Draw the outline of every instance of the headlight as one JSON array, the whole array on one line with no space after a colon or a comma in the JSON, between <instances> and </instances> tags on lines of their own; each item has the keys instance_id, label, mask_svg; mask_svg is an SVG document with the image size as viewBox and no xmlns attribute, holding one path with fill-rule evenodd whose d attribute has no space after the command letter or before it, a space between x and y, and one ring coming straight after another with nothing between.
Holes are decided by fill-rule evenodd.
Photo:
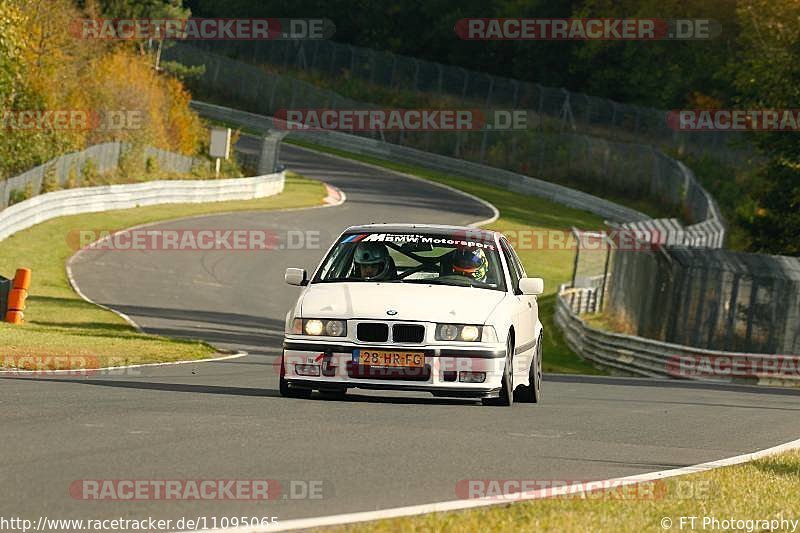
<instances>
[{"instance_id":1,"label":"headlight","mask_svg":"<svg viewBox=\"0 0 800 533\"><path fill-rule=\"evenodd\" d=\"M307 320L304 325L304 330L306 334L316 336L322 334L324 328L323 321L314 319L312 320Z\"/></svg>"},{"instance_id":2,"label":"headlight","mask_svg":"<svg viewBox=\"0 0 800 533\"><path fill-rule=\"evenodd\" d=\"M346 322L341 320L311 319L295 319L294 321L292 333L313 336L321 336L342 337L346 335Z\"/></svg>"},{"instance_id":3,"label":"headlight","mask_svg":"<svg viewBox=\"0 0 800 533\"><path fill-rule=\"evenodd\" d=\"M459 327L455 325L447 324L440 324L437 328L436 340L442 340L449 341L454 340L458 337L459 331Z\"/></svg>"},{"instance_id":4,"label":"headlight","mask_svg":"<svg viewBox=\"0 0 800 533\"><path fill-rule=\"evenodd\" d=\"M455 340L469 342L496 342L496 334L493 327L487 326L450 324L437 324L435 339L442 341L451 341Z\"/></svg>"},{"instance_id":5,"label":"headlight","mask_svg":"<svg viewBox=\"0 0 800 533\"><path fill-rule=\"evenodd\" d=\"M480 337L480 327L468 325L463 327L461 331L460 338L465 341L477 341Z\"/></svg>"},{"instance_id":6,"label":"headlight","mask_svg":"<svg viewBox=\"0 0 800 533\"><path fill-rule=\"evenodd\" d=\"M336 337L345 335L345 322L336 320L326 321L325 330L327 335Z\"/></svg>"}]
</instances>

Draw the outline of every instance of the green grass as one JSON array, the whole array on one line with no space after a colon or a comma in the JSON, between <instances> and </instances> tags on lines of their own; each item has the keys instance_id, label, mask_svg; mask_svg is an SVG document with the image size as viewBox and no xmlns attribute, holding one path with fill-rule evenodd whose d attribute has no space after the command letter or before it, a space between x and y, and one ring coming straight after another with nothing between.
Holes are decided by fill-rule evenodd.
<instances>
[{"instance_id":1,"label":"green grass","mask_svg":"<svg viewBox=\"0 0 800 533\"><path fill-rule=\"evenodd\" d=\"M703 528L703 517L722 519L800 519L800 452L794 451L743 464L651 483L647 489L564 496L510 505L501 505L475 510L432 514L360 524L331 529L352 532L400 532L547 531L607 531L636 533L647 531L712 531L710 524ZM680 517L699 517L693 529L687 521L680 528ZM669 530L661 525L664 518L672 521ZM790 525L773 531L793 531ZM771 530L758 527L751 531L767 531Z\"/></svg>"},{"instance_id":2,"label":"green grass","mask_svg":"<svg viewBox=\"0 0 800 533\"><path fill-rule=\"evenodd\" d=\"M633 325L624 323L604 312L600 312L596 313L587 313L580 316L586 323L593 328L615 333L620 333L630 335L637 335Z\"/></svg>"},{"instance_id":3,"label":"green grass","mask_svg":"<svg viewBox=\"0 0 800 533\"><path fill-rule=\"evenodd\" d=\"M202 204L170 204L56 218L20 232L0 243L0 272L8 277L12 276L16 268L25 267L32 269L32 280L24 325L16 326L0 322L0 364L22 357L70 357L87 356L96 357L104 366L207 358L216 352L212 347L199 341L177 340L138 333L117 315L82 300L69 286L66 278L65 263L75 251L75 245L69 237L75 230L112 231L150 222L196 215L238 211L271 210L321 205L326 192L321 182L289 174L283 194L260 199Z\"/></svg>"},{"instance_id":4,"label":"green grass","mask_svg":"<svg viewBox=\"0 0 800 533\"><path fill-rule=\"evenodd\" d=\"M562 206L537 197L518 194L473 180L454 176L421 167L402 164L325 147L292 139L287 141L293 144L406 173L451 186L489 201L500 211L500 219L485 228L500 231L508 235L525 235L534 232L538 235L548 231L559 232L568 231L573 226L583 229L604 229L602 218L587 212ZM560 331L554 323L556 295L559 284L570 281L575 251L567 246L560 249L525 249L515 246L529 276L542 277L545 281L545 294L539 298L540 318L545 329L543 368L545 372L589 374L606 374L603 370L598 369L576 355L567 345Z\"/></svg>"}]
</instances>

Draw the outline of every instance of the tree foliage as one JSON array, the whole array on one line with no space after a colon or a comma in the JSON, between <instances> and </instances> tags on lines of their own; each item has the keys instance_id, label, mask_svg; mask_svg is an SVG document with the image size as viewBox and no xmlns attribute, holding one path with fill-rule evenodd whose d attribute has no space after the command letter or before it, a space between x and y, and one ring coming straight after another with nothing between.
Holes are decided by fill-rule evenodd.
<instances>
[{"instance_id":1,"label":"tree foliage","mask_svg":"<svg viewBox=\"0 0 800 533\"><path fill-rule=\"evenodd\" d=\"M800 100L800 3L789 0L741 0L737 9L742 29L741 34L742 50L732 70L735 74L734 84L737 90L737 102L740 107L751 109L796 109ZM755 142L767 162L761 171L756 192L757 209L748 222L752 233L754 249L767 252L800 255L800 132L765 132L755 134Z\"/></svg>"},{"instance_id":2,"label":"tree foliage","mask_svg":"<svg viewBox=\"0 0 800 533\"><path fill-rule=\"evenodd\" d=\"M179 80L155 71L150 55L131 43L77 38L71 30L77 19L104 16L131 18L154 16L180 15L184 12L170 11L181 6L180 0L151 1L141 0L110 0L103 2L90 1L79 4L71 0L0 0L0 112L59 110L83 110L101 116L129 114L145 118L141 123L129 123L125 128L55 129L7 129L0 137L0 178L23 171L63 153L82 149L89 145L110 141L123 141L191 154L196 153L205 135L199 117L188 108L189 97Z\"/></svg>"},{"instance_id":3,"label":"tree foliage","mask_svg":"<svg viewBox=\"0 0 800 533\"><path fill-rule=\"evenodd\" d=\"M424 2L353 0L282 0L262 2L247 0L187 0L187 4L197 16L257 17L329 17L336 25L335 41L397 53L498 75L566 88L623 102L665 109L684 108L706 108L791 109L800 107L800 0L496 0L492 2L473 0L431 0ZM729 203L722 205L737 230L748 234L737 240L753 250L800 255L800 190L800 134L785 132L749 134L759 150L758 171L729 169L726 183L722 172L707 172L713 188ZM722 34L710 40L618 41L464 41L457 38L452 27L458 19L474 17L615 18L712 19L720 25ZM713 162L704 162L704 169L713 169Z\"/></svg>"}]
</instances>

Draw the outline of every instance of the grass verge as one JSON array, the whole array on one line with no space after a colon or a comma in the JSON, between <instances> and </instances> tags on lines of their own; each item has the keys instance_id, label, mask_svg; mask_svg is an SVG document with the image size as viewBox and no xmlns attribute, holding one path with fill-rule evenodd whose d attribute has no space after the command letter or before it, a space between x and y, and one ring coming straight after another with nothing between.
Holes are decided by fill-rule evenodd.
<instances>
[{"instance_id":1,"label":"grass verge","mask_svg":"<svg viewBox=\"0 0 800 533\"><path fill-rule=\"evenodd\" d=\"M333 528L340 531L402 532L433 531L463 532L482 531L608 531L637 533L644 531L709 531L793 531L791 523L775 527L745 522L749 520L800 520L800 500L796 497L800 486L800 451L793 451L764 458L745 464L654 482L649 490L619 490L556 497L511 505L502 505L476 510L432 514ZM742 520L741 524L722 522L729 519ZM697 517L693 528L687 517ZM716 527L710 522L703 522L712 518L718 520Z\"/></svg>"},{"instance_id":2,"label":"grass verge","mask_svg":"<svg viewBox=\"0 0 800 533\"><path fill-rule=\"evenodd\" d=\"M632 324L625 323L606 313L602 312L595 313L587 313L580 316L589 326L602 330L614 333L620 333L628 335L636 335L636 332Z\"/></svg>"},{"instance_id":3,"label":"grass verge","mask_svg":"<svg viewBox=\"0 0 800 533\"><path fill-rule=\"evenodd\" d=\"M538 236L544 236L546 242L551 242L552 236L568 232L572 226L584 229L602 229L604 225L602 218L587 212L562 206L537 197L523 195L475 181L416 166L407 165L321 146L313 143L301 142L292 139L287 141L293 144L410 174L450 186L489 201L500 211L500 218L495 222L484 227L502 232L518 242L515 247L529 275L541 277L545 279L545 293L539 298L540 318L545 329L545 337L543 367L545 372L581 374L606 374L603 370L598 369L576 355L567 345L554 321L557 288L559 284L569 281L574 258L574 250L567 246L560 246L556 243L551 247L519 246L525 242L531 242Z\"/></svg>"},{"instance_id":4,"label":"grass verge","mask_svg":"<svg viewBox=\"0 0 800 533\"><path fill-rule=\"evenodd\" d=\"M61 367L73 358L93 357L92 362L99 361L101 366L209 358L216 351L210 345L197 341L173 339L138 333L117 315L84 301L69 286L65 271L66 261L75 251L67 236L74 230L113 231L151 222L197 215L239 211L271 210L321 205L326 193L324 186L317 181L290 174L287 178L284 193L261 199L200 204L170 204L56 218L18 233L0 243L0 272L10 277L17 267L32 268L32 284L27 302L26 323L19 327L0 322L0 365L23 358L54 357Z\"/></svg>"}]
</instances>

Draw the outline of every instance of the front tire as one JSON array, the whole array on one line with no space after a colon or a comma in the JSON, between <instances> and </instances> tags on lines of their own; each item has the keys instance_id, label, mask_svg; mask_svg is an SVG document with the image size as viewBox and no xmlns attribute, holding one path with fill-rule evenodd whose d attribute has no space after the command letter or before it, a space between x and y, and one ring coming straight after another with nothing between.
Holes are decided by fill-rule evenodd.
<instances>
[{"instance_id":1,"label":"front tire","mask_svg":"<svg viewBox=\"0 0 800 533\"><path fill-rule=\"evenodd\" d=\"M528 403L541 403L542 369L542 339L541 335L538 340L535 354L530 366L529 373L529 385L524 389L523 394L519 400Z\"/></svg>"},{"instance_id":2,"label":"front tire","mask_svg":"<svg viewBox=\"0 0 800 533\"><path fill-rule=\"evenodd\" d=\"M482 400L483 405L504 406L509 406L513 405L514 397L513 370L513 354L514 348L513 339L509 336L507 343L506 354L503 377L501 381L501 388L498 398L486 398Z\"/></svg>"}]
</instances>

